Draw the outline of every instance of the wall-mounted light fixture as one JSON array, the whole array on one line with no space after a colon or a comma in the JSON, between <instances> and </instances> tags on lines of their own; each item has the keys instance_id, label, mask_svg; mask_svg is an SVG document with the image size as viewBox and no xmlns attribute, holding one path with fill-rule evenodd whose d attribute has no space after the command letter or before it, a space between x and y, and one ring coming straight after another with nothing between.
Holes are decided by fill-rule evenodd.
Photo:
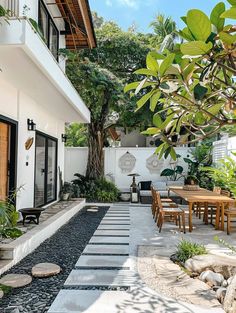
<instances>
[{"instance_id":1,"label":"wall-mounted light fixture","mask_svg":"<svg viewBox=\"0 0 236 313\"><path fill-rule=\"evenodd\" d=\"M61 136L62 138L62 142L66 143L67 139L67 135L66 134L62 134Z\"/></svg>"},{"instance_id":2,"label":"wall-mounted light fixture","mask_svg":"<svg viewBox=\"0 0 236 313\"><path fill-rule=\"evenodd\" d=\"M36 125L33 120L28 118L27 120L28 130L31 131L35 131L36 129Z\"/></svg>"}]
</instances>

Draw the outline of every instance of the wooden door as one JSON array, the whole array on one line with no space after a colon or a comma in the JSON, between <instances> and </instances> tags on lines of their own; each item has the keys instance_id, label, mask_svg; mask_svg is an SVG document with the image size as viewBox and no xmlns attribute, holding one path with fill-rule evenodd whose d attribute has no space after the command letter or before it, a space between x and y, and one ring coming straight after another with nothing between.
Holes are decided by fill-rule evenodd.
<instances>
[{"instance_id":1,"label":"wooden door","mask_svg":"<svg viewBox=\"0 0 236 313\"><path fill-rule=\"evenodd\" d=\"M0 122L0 200L4 200L8 195L8 172L9 152L9 139L10 127L8 124Z\"/></svg>"}]
</instances>

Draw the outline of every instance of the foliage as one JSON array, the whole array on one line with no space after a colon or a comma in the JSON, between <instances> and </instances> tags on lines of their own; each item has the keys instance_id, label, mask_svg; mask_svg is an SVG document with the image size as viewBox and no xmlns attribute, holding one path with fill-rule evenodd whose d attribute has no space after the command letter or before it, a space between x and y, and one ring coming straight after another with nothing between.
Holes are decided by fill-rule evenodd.
<instances>
[{"instance_id":1,"label":"foliage","mask_svg":"<svg viewBox=\"0 0 236 313\"><path fill-rule=\"evenodd\" d=\"M212 145L211 141L206 140L195 146L197 147L190 149L190 153L191 157L184 158L184 160L188 165L188 175L194 175L198 179L200 187L208 189L212 189L213 185L211 179L206 171L202 171L201 168L206 166L210 166L212 163Z\"/></svg>"},{"instance_id":2,"label":"foliage","mask_svg":"<svg viewBox=\"0 0 236 313\"><path fill-rule=\"evenodd\" d=\"M192 256L207 254L207 251L204 245L199 244L186 240L182 239L177 246L176 256L179 261L183 263L187 261L188 259L194 257Z\"/></svg>"},{"instance_id":3,"label":"foliage","mask_svg":"<svg viewBox=\"0 0 236 313\"><path fill-rule=\"evenodd\" d=\"M234 79L236 72L235 60L236 56L236 26L226 25L226 18L236 19L235 10L232 5L227 10L225 4L222 2L216 5L209 18L203 11L195 9L189 10L186 16L182 18L187 27L177 33L185 40L182 44L177 43L172 52L167 50L163 53L149 52L146 59L146 67L135 71L136 75L141 75L141 81L130 84L125 88L125 92L130 92L131 96L140 94L140 98L137 102L137 109L141 108L148 103L153 114L153 127L146 130L145 134L161 136L162 144L155 150L160 158L166 153L176 160L175 146L180 144L195 143L205 138L209 138L219 132L224 126L236 126L236 87ZM171 141L172 136L181 134L176 142ZM155 112L156 106L162 106L156 114ZM231 5L233 1L228 1Z\"/></svg>"},{"instance_id":4,"label":"foliage","mask_svg":"<svg viewBox=\"0 0 236 313\"><path fill-rule=\"evenodd\" d=\"M221 244L225 247L232 251L232 253L236 253L236 248L232 245L227 242L223 239L218 237L219 236L214 236L214 240Z\"/></svg>"},{"instance_id":5,"label":"foliage","mask_svg":"<svg viewBox=\"0 0 236 313\"><path fill-rule=\"evenodd\" d=\"M66 146L71 147L83 147L87 146L87 137L88 135L87 126L83 124L76 123L72 123L66 127L66 133L67 137Z\"/></svg>"},{"instance_id":6,"label":"foliage","mask_svg":"<svg viewBox=\"0 0 236 313\"><path fill-rule=\"evenodd\" d=\"M236 160L230 157L226 157L225 159L221 159L215 166L216 167L203 167L202 166L201 171L205 171L209 173L209 175L212 179L215 185L228 190L236 197L236 174L235 176L236 170ZM233 156L236 156L236 153L232 152Z\"/></svg>"},{"instance_id":7,"label":"foliage","mask_svg":"<svg viewBox=\"0 0 236 313\"><path fill-rule=\"evenodd\" d=\"M198 185L199 183L199 182L198 178L194 175L188 175L185 179L185 185Z\"/></svg>"},{"instance_id":8,"label":"foliage","mask_svg":"<svg viewBox=\"0 0 236 313\"><path fill-rule=\"evenodd\" d=\"M173 50L174 46L174 43L178 36L176 30L176 24L171 17L166 17L162 14L158 14L155 18L150 24L156 36L153 37L151 41L154 46L160 49L161 52L164 48L165 49Z\"/></svg>"},{"instance_id":9,"label":"foliage","mask_svg":"<svg viewBox=\"0 0 236 313\"><path fill-rule=\"evenodd\" d=\"M102 202L113 202L117 200L118 196L118 190L114 184L112 182L108 181L104 178L95 179L91 179L80 174L76 173L74 176L77 178L73 180L73 184L77 186L80 190L80 196L89 199L87 200L92 200Z\"/></svg>"},{"instance_id":10,"label":"foliage","mask_svg":"<svg viewBox=\"0 0 236 313\"><path fill-rule=\"evenodd\" d=\"M11 15L11 10L5 9L1 4L0 7L0 18L4 20L5 22L9 23L9 22L8 20ZM1 25L1 21L0 23Z\"/></svg>"},{"instance_id":11,"label":"foliage","mask_svg":"<svg viewBox=\"0 0 236 313\"><path fill-rule=\"evenodd\" d=\"M160 175L160 176L164 176L168 178L168 176L171 181L176 181L183 177L182 172L183 174L183 167L179 165L178 166L178 162L174 162L171 168L167 168L162 171ZM180 155L177 155L177 161L180 157Z\"/></svg>"},{"instance_id":12,"label":"foliage","mask_svg":"<svg viewBox=\"0 0 236 313\"><path fill-rule=\"evenodd\" d=\"M7 228L3 231L2 236L5 238L10 238L14 239L20 237L23 233L20 229L13 227L15 228Z\"/></svg>"}]
</instances>

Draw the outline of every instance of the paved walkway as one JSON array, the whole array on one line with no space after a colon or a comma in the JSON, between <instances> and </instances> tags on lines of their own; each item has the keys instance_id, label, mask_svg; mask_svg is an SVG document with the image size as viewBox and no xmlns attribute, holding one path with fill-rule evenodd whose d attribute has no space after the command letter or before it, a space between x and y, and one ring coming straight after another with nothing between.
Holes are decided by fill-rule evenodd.
<instances>
[{"instance_id":1,"label":"paved walkway","mask_svg":"<svg viewBox=\"0 0 236 313\"><path fill-rule=\"evenodd\" d=\"M150 245L163 246L163 250L173 246L173 242L170 235L164 241L162 235L158 234L150 213L150 208L146 206L141 206L137 207L117 204L110 207L90 241L65 282L64 289L60 291L50 309L49 313L139 313L165 313L169 312L184 313L223 313L222 309L206 309L185 303L177 301L159 294L147 287L141 280L137 272L136 257L137 259L137 250L139 245Z\"/></svg>"}]
</instances>

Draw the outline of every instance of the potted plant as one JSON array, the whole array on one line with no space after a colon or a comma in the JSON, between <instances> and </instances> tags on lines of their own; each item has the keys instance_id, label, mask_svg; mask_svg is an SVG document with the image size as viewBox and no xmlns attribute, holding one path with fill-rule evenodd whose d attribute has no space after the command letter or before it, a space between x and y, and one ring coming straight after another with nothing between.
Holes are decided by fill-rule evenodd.
<instances>
[{"instance_id":1,"label":"potted plant","mask_svg":"<svg viewBox=\"0 0 236 313\"><path fill-rule=\"evenodd\" d=\"M71 183L65 182L63 186L62 185L61 193L61 197L63 201L68 201L70 198L73 192L73 188Z\"/></svg>"},{"instance_id":2,"label":"potted plant","mask_svg":"<svg viewBox=\"0 0 236 313\"><path fill-rule=\"evenodd\" d=\"M188 175L185 179L184 183L185 183L183 188L186 190L198 190L200 188L199 185L199 181L196 176L192 175Z\"/></svg>"}]
</instances>

